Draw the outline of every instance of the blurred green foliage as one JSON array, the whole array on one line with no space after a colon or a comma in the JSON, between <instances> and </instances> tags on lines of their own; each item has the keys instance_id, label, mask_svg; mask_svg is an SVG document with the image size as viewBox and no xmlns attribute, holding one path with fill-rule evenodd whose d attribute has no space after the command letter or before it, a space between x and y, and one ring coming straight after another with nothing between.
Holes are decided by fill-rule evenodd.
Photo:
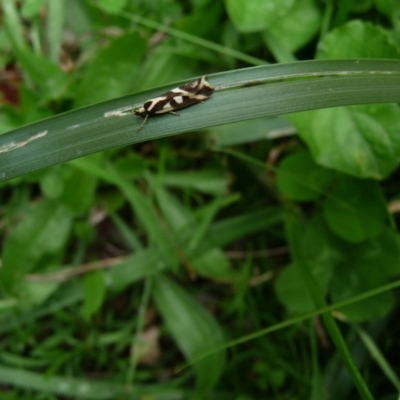
<instances>
[{"instance_id":1,"label":"blurred green foliage","mask_svg":"<svg viewBox=\"0 0 400 400\"><path fill-rule=\"evenodd\" d=\"M398 300L387 282L396 282L400 273L400 248L395 216L399 209L400 112L398 104L386 104L389 88L399 94L398 61L391 70L360 70L359 83L370 89L367 104L351 106L355 87L346 92L344 77L355 71L345 70L323 77L297 61L371 58L398 60L400 44L399 6L396 0L353 1L281 0L150 0L56 0L3 0L0 33L1 132L16 130L0 137L0 232L1 237L0 300L0 399L261 399L342 399L358 397L364 398L394 398L399 389L396 354L399 325L395 316ZM222 82L237 77L239 83L248 80L248 92L229 89L209 109L200 107L198 119L189 110L174 122L174 116L160 116L135 146L130 146L137 116L105 123L104 113L113 107L131 109L129 94L214 73ZM315 81L338 93L340 107L316 109L282 118L251 120L253 107L265 105L268 115L285 113L284 97L274 97L273 90L279 91L279 82L259 88L253 72L221 73L255 65L292 61L298 65L304 96L295 101L306 103ZM15 168L26 160L20 148L29 149L34 164L10 181L2 167ZM367 382L342 366L345 353L352 353ZM326 313L321 324L321 299L332 304L343 334ZM163 137L180 123L193 133L167 139ZM206 120L216 121L224 115L237 123L218 127ZM378 73L387 75L386 87L375 87ZM324 102L328 94L314 92L314 101ZM256 337L266 327L280 331ZM287 87L295 88L297 77L293 74ZM73 161L40 169L67 159ZM343 359L338 359L332 340ZM45 122L50 130L38 129ZM140 92L134 99L146 100ZM352 360L344 360L350 371ZM265 88L272 93L266 100Z\"/></svg>"}]
</instances>

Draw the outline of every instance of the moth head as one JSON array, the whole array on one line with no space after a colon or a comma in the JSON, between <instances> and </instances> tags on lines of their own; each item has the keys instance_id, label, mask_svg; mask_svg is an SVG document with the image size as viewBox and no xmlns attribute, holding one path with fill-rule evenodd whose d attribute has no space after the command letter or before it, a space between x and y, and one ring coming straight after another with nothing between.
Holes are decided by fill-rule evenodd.
<instances>
[{"instance_id":1,"label":"moth head","mask_svg":"<svg viewBox=\"0 0 400 400\"><path fill-rule=\"evenodd\" d=\"M136 115L142 116L146 114L146 111L144 107L142 106L136 109L133 109L132 112Z\"/></svg>"}]
</instances>

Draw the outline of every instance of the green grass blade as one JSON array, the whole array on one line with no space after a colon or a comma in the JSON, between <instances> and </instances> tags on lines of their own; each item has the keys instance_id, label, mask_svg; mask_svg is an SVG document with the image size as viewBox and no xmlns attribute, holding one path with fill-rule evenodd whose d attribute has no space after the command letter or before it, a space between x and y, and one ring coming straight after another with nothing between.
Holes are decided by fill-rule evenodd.
<instances>
[{"instance_id":1,"label":"green grass blade","mask_svg":"<svg viewBox=\"0 0 400 400\"><path fill-rule=\"evenodd\" d=\"M153 295L158 307L167 326L181 350L189 360L195 359L198 355L211 348L216 347L224 343L223 332L213 317L206 309L201 306L183 289L168 278L160 274L154 278ZM198 362L194 362L193 365L197 378L197 386L200 392L206 392L212 389L218 381L224 367L226 355L225 351L213 353L210 357L207 357Z\"/></svg>"},{"instance_id":2,"label":"green grass blade","mask_svg":"<svg viewBox=\"0 0 400 400\"><path fill-rule=\"evenodd\" d=\"M327 305L320 289L315 279L312 275L306 262L304 257L300 242L301 232L299 217L297 215L289 214L287 220L287 225L288 237L294 262L298 265L305 283L315 304L316 308L322 308ZM345 364L360 395L363 400L374 400L371 393L355 363L343 337L334 319L330 313L324 313L322 316L327 330L339 353L344 364Z\"/></svg>"},{"instance_id":3,"label":"green grass blade","mask_svg":"<svg viewBox=\"0 0 400 400\"><path fill-rule=\"evenodd\" d=\"M53 117L15 130L0 136L0 181L98 151L193 130L199 130L213 126L256 118L321 108L355 104L394 102L400 102L400 62L384 60L336 60L334 61L310 61L292 64L257 67L210 76L209 81L217 87L214 95L206 102L181 111L179 117L168 115L151 118L140 132L136 133L142 122L141 118L130 113L131 108L177 85L152 90L113 100Z\"/></svg>"},{"instance_id":4,"label":"green grass blade","mask_svg":"<svg viewBox=\"0 0 400 400\"><path fill-rule=\"evenodd\" d=\"M30 390L35 389L43 393L53 393L72 398L100 400L121 398L128 399L135 399L144 398L148 396L155 400L168 400L181 399L185 398L185 393L181 390L159 385L155 385L151 386L147 385L139 386L128 390L124 383L102 379L94 380L74 378L67 376L56 376L46 377L42 374L18 368L11 368L6 366L0 365L0 382L22 388L26 388Z\"/></svg>"},{"instance_id":5,"label":"green grass blade","mask_svg":"<svg viewBox=\"0 0 400 400\"><path fill-rule=\"evenodd\" d=\"M400 381L397 375L395 370L393 370L385 356L374 341L372 337L367 333L367 331L361 328L357 324L352 324L353 329L357 332L365 346L368 350L372 357L377 363L388 379L391 382L398 392L400 392Z\"/></svg>"},{"instance_id":6,"label":"green grass blade","mask_svg":"<svg viewBox=\"0 0 400 400\"><path fill-rule=\"evenodd\" d=\"M49 2L49 18L48 20L49 24L47 33L47 37L49 48L49 57L54 63L58 62L60 50L60 45L62 41L63 35L64 26L65 10L65 0L60 0L56 2Z\"/></svg>"},{"instance_id":7,"label":"green grass blade","mask_svg":"<svg viewBox=\"0 0 400 400\"><path fill-rule=\"evenodd\" d=\"M2 20L5 31L14 49L24 50L27 48L26 43L24 37L23 28L20 21L14 0L4 0L2 6L2 12L3 16Z\"/></svg>"}]
</instances>

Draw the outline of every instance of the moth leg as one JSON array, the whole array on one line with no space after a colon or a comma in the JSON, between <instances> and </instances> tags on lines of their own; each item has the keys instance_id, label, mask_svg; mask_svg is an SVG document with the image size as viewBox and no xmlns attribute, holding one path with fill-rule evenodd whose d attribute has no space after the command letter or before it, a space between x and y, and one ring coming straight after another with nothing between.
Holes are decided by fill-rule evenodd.
<instances>
[{"instance_id":1,"label":"moth leg","mask_svg":"<svg viewBox=\"0 0 400 400\"><path fill-rule=\"evenodd\" d=\"M146 115L143 122L139 128L136 133L138 133L144 126L147 120L149 115L147 113Z\"/></svg>"},{"instance_id":2,"label":"moth leg","mask_svg":"<svg viewBox=\"0 0 400 400\"><path fill-rule=\"evenodd\" d=\"M181 116L179 114L173 111L171 111L169 113L177 116Z\"/></svg>"}]
</instances>

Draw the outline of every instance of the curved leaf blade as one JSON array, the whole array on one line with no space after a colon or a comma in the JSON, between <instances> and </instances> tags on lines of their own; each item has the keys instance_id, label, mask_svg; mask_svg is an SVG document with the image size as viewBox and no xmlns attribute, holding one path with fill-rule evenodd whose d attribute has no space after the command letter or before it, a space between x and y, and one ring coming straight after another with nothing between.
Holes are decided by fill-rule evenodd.
<instances>
[{"instance_id":1,"label":"curved leaf blade","mask_svg":"<svg viewBox=\"0 0 400 400\"><path fill-rule=\"evenodd\" d=\"M216 93L205 103L183 110L180 117L165 115L150 119L142 131L136 133L142 122L141 118L130 113L131 109L143 103L144 101L176 86L177 84L117 99L74 111L44 120L15 130L0 136L0 181L98 151L180 133L243 120L321 108L355 104L400 102L400 61L378 60L336 60L334 61L313 61L283 65L265 66L246 69L210 76L209 81L216 86ZM293 80L282 82L281 80L290 78Z\"/></svg>"},{"instance_id":2,"label":"curved leaf blade","mask_svg":"<svg viewBox=\"0 0 400 400\"><path fill-rule=\"evenodd\" d=\"M160 274L154 278L154 298L161 313L170 331L176 342L189 361L194 360L211 349L218 348L224 343L222 331L217 323L211 315L202 307L185 291L168 278ZM222 372L225 362L225 351L222 350L193 363L193 365L197 378L197 386L202 392L210 390L215 386Z\"/></svg>"}]
</instances>

